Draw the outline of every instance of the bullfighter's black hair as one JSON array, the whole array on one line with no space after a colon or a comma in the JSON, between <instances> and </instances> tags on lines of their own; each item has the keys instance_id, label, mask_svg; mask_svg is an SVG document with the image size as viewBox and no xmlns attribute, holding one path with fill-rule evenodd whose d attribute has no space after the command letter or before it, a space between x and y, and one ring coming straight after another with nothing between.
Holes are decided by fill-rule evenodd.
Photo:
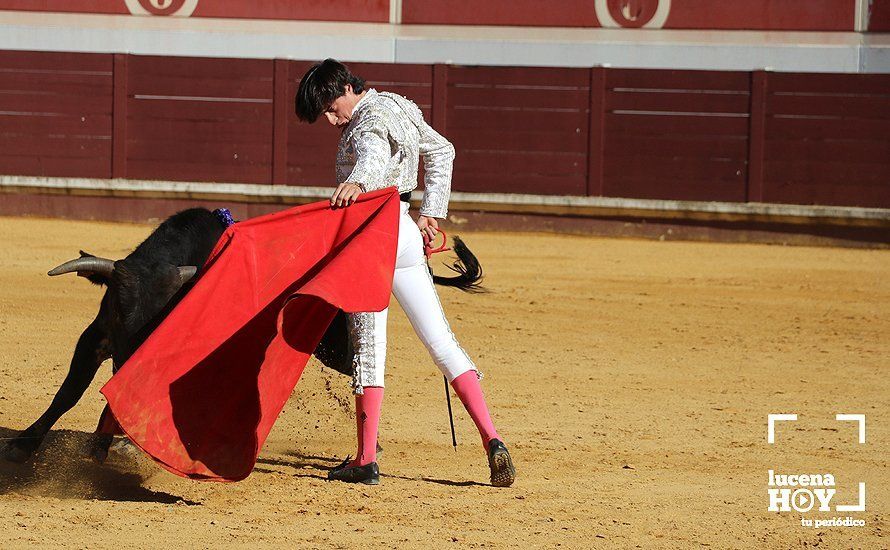
<instances>
[{"instance_id":1,"label":"bullfighter's black hair","mask_svg":"<svg viewBox=\"0 0 890 550\"><path fill-rule=\"evenodd\" d=\"M301 121L312 123L329 107L331 103L344 94L346 85L351 85L353 92L359 95L365 88L365 80L351 73L347 66L333 59L329 58L312 66L301 79L295 98L295 113Z\"/></svg>"}]
</instances>

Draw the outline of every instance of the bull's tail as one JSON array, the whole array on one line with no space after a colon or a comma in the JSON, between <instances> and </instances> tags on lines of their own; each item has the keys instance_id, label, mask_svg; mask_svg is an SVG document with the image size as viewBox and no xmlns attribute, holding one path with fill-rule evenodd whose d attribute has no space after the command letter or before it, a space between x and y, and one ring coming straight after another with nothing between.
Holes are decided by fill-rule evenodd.
<instances>
[{"instance_id":1,"label":"bull's tail","mask_svg":"<svg viewBox=\"0 0 890 550\"><path fill-rule=\"evenodd\" d=\"M436 285L454 287L466 292L473 293L482 293L488 291L481 284L483 273L481 266L478 260L475 256L459 237L453 237L454 245L453 249L459 259L451 265L446 267L459 274L458 276L448 277L433 275L433 280Z\"/></svg>"}]
</instances>

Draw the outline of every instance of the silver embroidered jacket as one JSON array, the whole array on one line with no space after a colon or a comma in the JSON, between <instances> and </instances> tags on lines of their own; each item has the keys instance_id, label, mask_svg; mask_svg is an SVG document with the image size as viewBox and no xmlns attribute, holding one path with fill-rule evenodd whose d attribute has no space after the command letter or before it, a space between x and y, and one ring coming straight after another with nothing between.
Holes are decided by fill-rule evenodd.
<instances>
[{"instance_id":1,"label":"silver embroidered jacket","mask_svg":"<svg viewBox=\"0 0 890 550\"><path fill-rule=\"evenodd\" d=\"M344 130L339 143L336 165L336 180L338 184L346 182L358 184L365 192L396 185L400 194L417 188L419 157L423 156L425 172L425 190L420 210L421 215L443 219L447 213L455 151L453 145L425 122L421 111L414 102L396 94L369 89L355 107L350 121Z\"/></svg>"}]
</instances>

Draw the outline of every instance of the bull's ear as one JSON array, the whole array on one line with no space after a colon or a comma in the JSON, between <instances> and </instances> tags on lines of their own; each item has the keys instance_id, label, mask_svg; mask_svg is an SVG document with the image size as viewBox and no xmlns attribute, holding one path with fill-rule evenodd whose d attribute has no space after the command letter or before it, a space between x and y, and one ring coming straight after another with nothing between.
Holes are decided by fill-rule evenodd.
<instances>
[{"instance_id":1,"label":"bull's ear","mask_svg":"<svg viewBox=\"0 0 890 550\"><path fill-rule=\"evenodd\" d=\"M197 271L197 266L179 266L178 270L180 277L180 286L184 285L192 279L196 275Z\"/></svg>"},{"instance_id":2,"label":"bull's ear","mask_svg":"<svg viewBox=\"0 0 890 550\"><path fill-rule=\"evenodd\" d=\"M108 286L108 278L104 275L93 272L78 272L77 275L85 278L93 284L100 286Z\"/></svg>"}]
</instances>

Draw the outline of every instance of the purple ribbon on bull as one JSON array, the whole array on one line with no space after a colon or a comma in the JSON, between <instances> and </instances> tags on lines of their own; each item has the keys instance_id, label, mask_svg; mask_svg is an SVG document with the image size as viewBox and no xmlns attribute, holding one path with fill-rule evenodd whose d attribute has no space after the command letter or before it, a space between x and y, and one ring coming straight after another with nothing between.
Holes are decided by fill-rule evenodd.
<instances>
[{"instance_id":1,"label":"purple ribbon on bull","mask_svg":"<svg viewBox=\"0 0 890 550\"><path fill-rule=\"evenodd\" d=\"M227 228L235 223L236 223L229 209L225 208L220 208L213 211L213 214L218 217L223 226Z\"/></svg>"}]
</instances>

